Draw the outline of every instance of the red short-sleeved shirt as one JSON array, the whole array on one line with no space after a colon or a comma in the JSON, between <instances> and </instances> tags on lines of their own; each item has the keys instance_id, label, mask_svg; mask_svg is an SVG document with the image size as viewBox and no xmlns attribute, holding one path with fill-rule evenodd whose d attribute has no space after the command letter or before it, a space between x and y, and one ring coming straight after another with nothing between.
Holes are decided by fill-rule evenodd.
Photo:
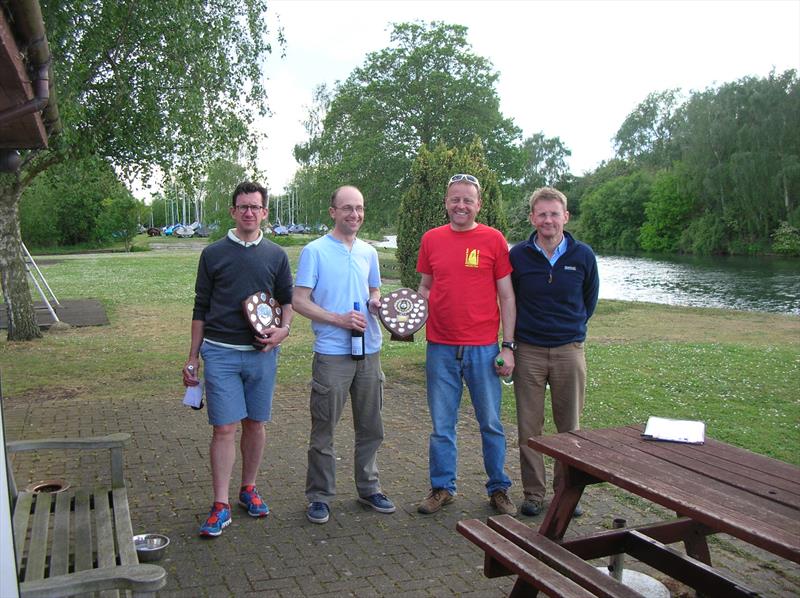
<instances>
[{"instance_id":1,"label":"red short-sleeved shirt","mask_svg":"<svg viewBox=\"0 0 800 598\"><path fill-rule=\"evenodd\" d=\"M496 343L500 320L496 281L512 273L507 242L499 230L480 224L470 231L454 231L449 224L428 231L423 235L417 263L417 272L433 276L429 300L429 316L426 326L427 341L443 344L456 345L485 345Z\"/></svg>"}]
</instances>

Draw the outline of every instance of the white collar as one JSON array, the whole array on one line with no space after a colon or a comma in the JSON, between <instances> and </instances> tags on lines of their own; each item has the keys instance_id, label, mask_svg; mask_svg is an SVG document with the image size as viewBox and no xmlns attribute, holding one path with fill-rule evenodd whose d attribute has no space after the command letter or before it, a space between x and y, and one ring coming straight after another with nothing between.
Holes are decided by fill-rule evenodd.
<instances>
[{"instance_id":1,"label":"white collar","mask_svg":"<svg viewBox=\"0 0 800 598\"><path fill-rule=\"evenodd\" d=\"M235 228L233 228L228 230L227 236L230 240L243 246L246 247L254 246L259 244L263 238L263 232L259 229L258 233L258 237L253 241L244 241L239 238L235 233Z\"/></svg>"}]
</instances>

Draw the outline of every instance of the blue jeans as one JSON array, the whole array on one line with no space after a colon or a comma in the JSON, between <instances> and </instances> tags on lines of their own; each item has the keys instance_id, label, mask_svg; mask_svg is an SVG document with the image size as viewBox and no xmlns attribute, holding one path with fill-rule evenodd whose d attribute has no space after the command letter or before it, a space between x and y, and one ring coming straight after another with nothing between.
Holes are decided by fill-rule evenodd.
<instances>
[{"instance_id":1,"label":"blue jeans","mask_svg":"<svg viewBox=\"0 0 800 598\"><path fill-rule=\"evenodd\" d=\"M467 386L479 425L481 435L484 466L488 479L486 486L489 495L498 490L505 490L511 486L511 481L504 469L506 441L500 417L500 409L502 393L499 378L494 369L494 361L498 353L497 344L481 346L454 346L428 342L427 346L426 359L427 395L433 430L429 442L429 465L431 488L445 488L451 495L456 493L457 461L456 427L464 380Z\"/></svg>"}]
</instances>

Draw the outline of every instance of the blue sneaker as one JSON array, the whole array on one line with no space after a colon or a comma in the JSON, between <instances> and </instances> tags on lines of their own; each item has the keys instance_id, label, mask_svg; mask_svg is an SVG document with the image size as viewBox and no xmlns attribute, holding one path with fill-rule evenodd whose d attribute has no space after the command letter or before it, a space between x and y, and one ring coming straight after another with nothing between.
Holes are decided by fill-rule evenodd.
<instances>
[{"instance_id":1,"label":"blue sneaker","mask_svg":"<svg viewBox=\"0 0 800 598\"><path fill-rule=\"evenodd\" d=\"M224 503L216 502L212 505L209 516L200 529L200 535L203 536L215 537L220 535L223 529L231 524L231 516L230 505Z\"/></svg>"},{"instance_id":2,"label":"blue sneaker","mask_svg":"<svg viewBox=\"0 0 800 598\"><path fill-rule=\"evenodd\" d=\"M381 513L390 514L396 512L396 507L388 497L381 493L377 493L367 497L359 497L358 502L369 506L376 511Z\"/></svg>"},{"instance_id":3,"label":"blue sneaker","mask_svg":"<svg viewBox=\"0 0 800 598\"><path fill-rule=\"evenodd\" d=\"M323 524L328 522L330 512L329 507L326 503L320 502L313 502L308 505L307 512L307 517L312 523Z\"/></svg>"},{"instance_id":4,"label":"blue sneaker","mask_svg":"<svg viewBox=\"0 0 800 598\"><path fill-rule=\"evenodd\" d=\"M266 517L269 513L269 507L264 501L254 485L249 485L241 487L239 498L239 504L246 509L249 515L253 517Z\"/></svg>"}]
</instances>

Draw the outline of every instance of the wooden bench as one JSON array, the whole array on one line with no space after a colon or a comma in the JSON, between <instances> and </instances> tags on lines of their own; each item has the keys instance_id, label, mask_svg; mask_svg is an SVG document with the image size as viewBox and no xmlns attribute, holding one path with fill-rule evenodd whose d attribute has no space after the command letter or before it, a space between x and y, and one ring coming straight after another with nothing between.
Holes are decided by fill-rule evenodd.
<instances>
[{"instance_id":1,"label":"wooden bench","mask_svg":"<svg viewBox=\"0 0 800 598\"><path fill-rule=\"evenodd\" d=\"M11 463L7 462L12 503L12 517L16 563L20 594L24 597L57 597L106 590L131 590L134 596L152 596L166 584L166 573L162 567L151 564L139 564L133 541L128 499L123 474L123 448L130 438L129 434L118 433L103 437L76 439L49 439L34 441L23 440L5 443L8 454L36 450L93 449L108 449L110 453L111 485L91 488L71 488L55 494L44 493L18 492L13 477ZM119 595L115 592L103 592L103 596Z\"/></svg>"},{"instance_id":2,"label":"wooden bench","mask_svg":"<svg viewBox=\"0 0 800 598\"><path fill-rule=\"evenodd\" d=\"M641 598L640 594L620 583L553 541L527 527L510 516L505 515L489 518L489 526L476 519L459 521L456 530L485 551L484 574L490 578L509 575L519 576L510 595L514 597L534 596L540 591L552 597L601 597ZM528 531L524 548L511 539L519 535L519 526Z\"/></svg>"}]
</instances>

